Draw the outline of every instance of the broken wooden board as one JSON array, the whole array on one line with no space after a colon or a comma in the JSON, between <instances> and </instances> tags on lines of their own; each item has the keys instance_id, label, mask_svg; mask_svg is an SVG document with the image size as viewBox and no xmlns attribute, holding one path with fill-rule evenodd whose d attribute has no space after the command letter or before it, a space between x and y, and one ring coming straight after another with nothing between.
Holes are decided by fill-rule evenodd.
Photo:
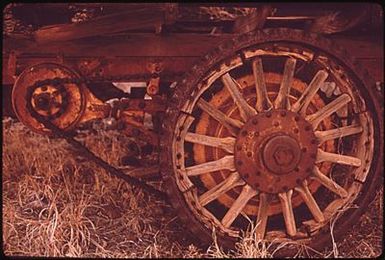
<instances>
[{"instance_id":1,"label":"broken wooden board","mask_svg":"<svg viewBox=\"0 0 385 260\"><path fill-rule=\"evenodd\" d=\"M65 41L94 36L98 36L130 30L147 29L152 31L157 30L158 27L165 23L172 23L173 16L168 13L175 13L175 5L171 4L154 4L148 5L142 4L140 5L132 5L120 12L102 16L79 23L53 25L44 27L34 32L33 36L37 43L42 43L60 41Z\"/></svg>"}]
</instances>

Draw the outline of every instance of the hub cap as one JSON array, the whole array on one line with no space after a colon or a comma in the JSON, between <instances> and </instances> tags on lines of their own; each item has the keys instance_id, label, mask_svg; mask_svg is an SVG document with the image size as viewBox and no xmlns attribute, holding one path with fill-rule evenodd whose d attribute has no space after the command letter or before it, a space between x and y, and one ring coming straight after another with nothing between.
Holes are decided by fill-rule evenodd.
<instances>
[{"instance_id":1,"label":"hub cap","mask_svg":"<svg viewBox=\"0 0 385 260\"><path fill-rule=\"evenodd\" d=\"M246 122L236 139L235 160L236 169L244 180L255 189L269 193L280 193L292 188L299 184L311 174L312 168L308 166L314 164L317 152L317 142L311 126L305 119L296 113L282 109L256 114Z\"/></svg>"}]
</instances>

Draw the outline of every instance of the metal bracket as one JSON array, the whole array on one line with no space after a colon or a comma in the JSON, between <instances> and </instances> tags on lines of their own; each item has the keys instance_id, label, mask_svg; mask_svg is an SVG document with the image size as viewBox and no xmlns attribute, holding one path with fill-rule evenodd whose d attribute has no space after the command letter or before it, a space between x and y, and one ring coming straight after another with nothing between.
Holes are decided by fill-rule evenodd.
<instances>
[{"instance_id":1,"label":"metal bracket","mask_svg":"<svg viewBox=\"0 0 385 260\"><path fill-rule=\"evenodd\" d=\"M160 74L163 70L163 64L160 62L152 62L154 63L149 63L147 66L148 71L150 71L151 75L152 75L147 86L147 94L151 96L157 95L159 93L160 75Z\"/></svg>"}]
</instances>

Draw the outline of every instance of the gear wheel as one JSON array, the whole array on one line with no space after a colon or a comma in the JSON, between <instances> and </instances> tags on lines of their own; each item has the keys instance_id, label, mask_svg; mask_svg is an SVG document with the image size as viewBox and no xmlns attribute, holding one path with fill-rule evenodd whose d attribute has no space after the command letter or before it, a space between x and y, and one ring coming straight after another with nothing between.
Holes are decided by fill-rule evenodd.
<instances>
[{"instance_id":1,"label":"gear wheel","mask_svg":"<svg viewBox=\"0 0 385 260\"><path fill-rule=\"evenodd\" d=\"M84 86L80 83L80 77L73 71L61 65L52 63L44 63L32 66L26 69L20 74L15 83L12 93L12 105L17 116L20 121L34 131L41 134L50 134L51 131L45 128L32 116L34 112L53 122L58 127L64 130L69 130L80 120L85 108Z\"/></svg>"}]
</instances>

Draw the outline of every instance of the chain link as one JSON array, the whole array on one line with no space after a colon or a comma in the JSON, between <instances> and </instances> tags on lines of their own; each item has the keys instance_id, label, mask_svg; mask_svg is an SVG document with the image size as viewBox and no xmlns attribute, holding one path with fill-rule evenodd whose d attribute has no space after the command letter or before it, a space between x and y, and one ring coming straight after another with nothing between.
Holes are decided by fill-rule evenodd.
<instances>
[{"instance_id":1,"label":"chain link","mask_svg":"<svg viewBox=\"0 0 385 260\"><path fill-rule=\"evenodd\" d=\"M74 138L75 134L72 132L66 132L58 127L50 121L43 116L36 112L33 108L30 100L27 100L27 108L31 114L39 123L43 124L45 128L51 130L54 136L65 139L68 143L74 147L79 150L80 154L87 159L91 160L96 164L104 169L114 176L118 178L122 179L126 181L132 185L143 189L149 192L166 201L168 201L167 194L155 188L144 181L126 174L121 170L109 164L101 158L96 155L85 146ZM85 83L91 80L86 80L66 78L55 78L53 79L47 79L35 82L36 83L29 87L28 86L27 93L33 93L34 90L45 85L77 84Z\"/></svg>"}]
</instances>

